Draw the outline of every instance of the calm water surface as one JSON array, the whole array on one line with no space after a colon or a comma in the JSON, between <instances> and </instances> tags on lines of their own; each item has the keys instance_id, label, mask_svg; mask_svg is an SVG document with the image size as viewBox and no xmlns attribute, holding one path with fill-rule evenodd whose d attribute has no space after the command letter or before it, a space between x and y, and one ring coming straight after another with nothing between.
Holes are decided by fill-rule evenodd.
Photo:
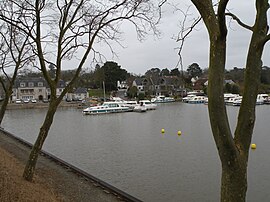
<instances>
[{"instance_id":1,"label":"calm water surface","mask_svg":"<svg viewBox=\"0 0 270 202\"><path fill-rule=\"evenodd\" d=\"M47 151L134 196L144 201L151 202L208 201L219 201L220 171L220 164L214 142L211 134L207 109L206 105L193 105L182 103L160 104L157 110L144 113L128 113L87 116L83 116L80 109L59 109L49 135L43 148ZM253 142L257 144L257 149L250 152L249 175L248 201L270 201L269 186L270 188L270 152L269 148L270 140L269 133L270 115L270 106L257 106L257 120L254 132ZM26 110L13 110L7 111L3 125L5 129L30 142L34 142L46 112L46 109L28 109ZM228 112L233 129L237 118L238 107L228 107ZM180 137L176 134L179 130L183 133ZM161 134L161 128L165 128L165 133Z\"/></svg>"}]
</instances>

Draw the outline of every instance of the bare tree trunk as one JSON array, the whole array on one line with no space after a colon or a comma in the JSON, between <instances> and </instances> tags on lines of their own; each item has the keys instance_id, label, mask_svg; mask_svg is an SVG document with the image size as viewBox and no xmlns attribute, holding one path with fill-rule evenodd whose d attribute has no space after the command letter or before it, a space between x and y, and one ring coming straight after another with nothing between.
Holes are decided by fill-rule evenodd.
<instances>
[{"instance_id":1,"label":"bare tree trunk","mask_svg":"<svg viewBox=\"0 0 270 202\"><path fill-rule=\"evenodd\" d=\"M221 192L221 196L220 200L223 202L243 202L245 201L247 186L247 181L246 177L247 173L247 168L246 159L239 152L236 146L230 129L228 120L223 96L224 68L225 64L226 42L225 38L222 37L217 40L211 39L210 57L209 82L208 90L209 104L208 103L210 121L213 134L219 154L222 165Z\"/></svg>"},{"instance_id":2,"label":"bare tree trunk","mask_svg":"<svg viewBox=\"0 0 270 202\"><path fill-rule=\"evenodd\" d=\"M256 7L257 11L255 24L252 26L245 25L237 16L230 14L240 25L252 32L252 37L250 42L246 65L244 92L242 103L239 111L237 127L233 138L230 129L223 97L223 85L226 56L226 38L227 32L225 15L226 8L229 0L220 0L216 14L213 8L212 1L191 0L197 8L201 15L207 28L210 40L210 49L209 82L208 88L209 102L208 108L212 131L219 154L222 166L221 201L228 202L244 202L246 198L247 184L247 174L248 156L255 120L255 106L262 64L261 59L265 43L270 40L270 36L268 32L267 11L269 8L268 0L256 0Z\"/></svg>"},{"instance_id":3,"label":"bare tree trunk","mask_svg":"<svg viewBox=\"0 0 270 202\"><path fill-rule=\"evenodd\" d=\"M7 93L2 103L0 110L0 124L1 126L5 113L8 103L10 97L9 93L7 96Z\"/></svg>"},{"instance_id":4,"label":"bare tree trunk","mask_svg":"<svg viewBox=\"0 0 270 202\"><path fill-rule=\"evenodd\" d=\"M59 104L59 103L55 101L51 101L47 112L46 117L42 126L40 129L40 131L35 143L32 148L29 158L24 170L23 177L28 181L32 181L36 165L39 153L41 150L45 140L48 134L50 128L52 124L55 113Z\"/></svg>"},{"instance_id":5,"label":"bare tree trunk","mask_svg":"<svg viewBox=\"0 0 270 202\"><path fill-rule=\"evenodd\" d=\"M10 97L12 94L12 89L15 82L15 80L17 76L17 72L19 68L17 66L16 69L13 74L13 77L10 83L8 88L5 91L5 97L1 106L0 111L0 125L1 125L6 111L7 107Z\"/></svg>"},{"instance_id":6,"label":"bare tree trunk","mask_svg":"<svg viewBox=\"0 0 270 202\"><path fill-rule=\"evenodd\" d=\"M245 202L246 198L247 184L247 168L245 164L241 165L237 159L236 164L237 165L223 166L222 169L221 190L221 201L224 202Z\"/></svg>"}]
</instances>

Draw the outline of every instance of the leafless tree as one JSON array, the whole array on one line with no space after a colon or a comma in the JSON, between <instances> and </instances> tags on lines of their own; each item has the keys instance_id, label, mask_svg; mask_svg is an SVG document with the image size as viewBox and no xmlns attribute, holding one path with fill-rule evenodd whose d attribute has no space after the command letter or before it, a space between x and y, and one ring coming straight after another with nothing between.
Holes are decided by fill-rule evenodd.
<instances>
[{"instance_id":1,"label":"leafless tree","mask_svg":"<svg viewBox=\"0 0 270 202\"><path fill-rule=\"evenodd\" d=\"M39 152L41 150L50 128L57 108L66 93L73 85L86 63L90 53L96 54L99 53L95 47L100 43L104 43L112 49L111 42L120 43L121 36L120 27L123 22L127 21L133 24L139 38L143 37L150 29L156 33L155 19L158 19L158 8L159 2L148 0L72 0L68 1L64 0L19 0L13 1L7 0L3 0L0 18L11 25L16 25L19 30L27 35L32 28L34 28L29 35L30 39L35 43L34 51L39 59L39 67L43 74L49 86L51 93L50 101L47 113L44 121L41 127L36 141L33 147L23 175L26 180L32 180ZM69 60L77 58L76 71L74 76L63 91L57 98L56 91L57 85L61 78L61 72L64 60ZM27 11L22 15L18 15L16 20L6 17L5 13L16 13L17 9ZM52 79L46 67L51 63L55 64L56 70L56 74ZM9 10L3 5L12 2L13 10Z\"/></svg>"},{"instance_id":2,"label":"leafless tree","mask_svg":"<svg viewBox=\"0 0 270 202\"><path fill-rule=\"evenodd\" d=\"M178 6L174 6L174 8L176 11L181 13L181 19L182 19L179 23L180 29L176 37L173 37L179 45L178 50L179 60L177 66L180 65L181 71L181 75L183 82L183 86L181 87L185 88L184 72L183 67L183 63L182 50L183 52L185 42L188 41L188 38L192 32L193 32L196 27L201 21L201 19L203 18L199 17L194 18L191 20L189 20L190 15L190 6L189 5L185 11L182 9L178 8ZM182 92L182 98L183 96L183 90ZM187 26L188 23L192 23L188 25ZM190 21L188 22L187 22L188 20Z\"/></svg>"},{"instance_id":3,"label":"leafless tree","mask_svg":"<svg viewBox=\"0 0 270 202\"><path fill-rule=\"evenodd\" d=\"M1 106L0 111L0 124L1 124L9 101L11 97L14 83L17 76L18 70L27 65L32 61L34 56L32 52L31 44L29 42L29 36L24 33L20 32L16 26L9 24L3 21L0 21L0 67L1 73L0 81L4 95L4 99ZM8 13L10 19L14 18L14 13ZM9 4L5 6L10 6Z\"/></svg>"},{"instance_id":4,"label":"leafless tree","mask_svg":"<svg viewBox=\"0 0 270 202\"><path fill-rule=\"evenodd\" d=\"M262 55L265 45L270 39L268 20L267 12L269 8L269 4L268 0L255 0L256 10L256 18L254 24L250 26L246 24L235 15L227 11L227 7L229 0L220 0L217 5L213 5L213 1L203 0L191 0L199 12L207 29L210 41L209 70L209 77L208 92L209 102L208 107L211 126L213 135L218 151L222 166L221 193L221 201L240 202L245 201L247 188L247 174L248 158L255 120L255 108L262 65ZM247 54L243 99L239 112L236 130L233 134L230 128L225 106L223 92L224 73L226 60L227 36L227 23L226 16L232 17L239 25L252 32L252 36L249 45L248 56Z\"/></svg>"}]
</instances>

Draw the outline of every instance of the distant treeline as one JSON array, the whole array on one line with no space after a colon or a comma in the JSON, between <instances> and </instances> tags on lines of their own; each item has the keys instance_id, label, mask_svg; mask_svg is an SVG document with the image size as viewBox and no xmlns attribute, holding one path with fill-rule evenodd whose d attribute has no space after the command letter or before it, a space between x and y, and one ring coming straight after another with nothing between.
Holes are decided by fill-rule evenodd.
<instances>
[{"instance_id":1,"label":"distant treeline","mask_svg":"<svg viewBox=\"0 0 270 202\"><path fill-rule=\"evenodd\" d=\"M208 78L208 69L202 69L197 63L193 63L187 67L187 70L182 71L176 68L170 70L167 68L162 69L155 67L150 69L146 71L144 75L138 75L131 73L124 69L117 63L112 61L107 61L103 66L97 65L93 70L89 71L82 71L80 76L76 83L75 83L74 87L86 87L94 89L98 89L103 88L103 82L105 83L107 91L112 91L117 89L117 81L127 81L127 83L131 85L132 81L137 77L177 76L182 79L185 83L187 87L191 87L191 78ZM233 69L226 70L225 75L225 79L234 81L238 86L241 91L243 85L245 68L234 67ZM270 93L270 67L263 66L261 72L261 84L259 92L263 92ZM20 77L42 77L42 73L30 71L26 69L20 72ZM61 76L62 80L68 82L72 77L75 73L75 70L66 70L61 72Z\"/></svg>"}]
</instances>

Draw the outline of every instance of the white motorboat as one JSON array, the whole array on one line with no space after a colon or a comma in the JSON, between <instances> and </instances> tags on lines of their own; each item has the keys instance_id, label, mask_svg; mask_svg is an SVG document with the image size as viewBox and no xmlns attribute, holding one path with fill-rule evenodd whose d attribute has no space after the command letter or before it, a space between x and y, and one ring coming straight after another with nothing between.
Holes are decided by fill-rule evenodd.
<instances>
[{"instance_id":1,"label":"white motorboat","mask_svg":"<svg viewBox=\"0 0 270 202\"><path fill-rule=\"evenodd\" d=\"M189 100L188 101L189 104L200 104L205 102L206 101L206 97L204 96L195 96L193 97Z\"/></svg>"},{"instance_id":2,"label":"white motorboat","mask_svg":"<svg viewBox=\"0 0 270 202\"><path fill-rule=\"evenodd\" d=\"M240 97L238 98L234 101L232 105L235 106L240 106L242 102L242 97Z\"/></svg>"},{"instance_id":3,"label":"white motorboat","mask_svg":"<svg viewBox=\"0 0 270 202\"><path fill-rule=\"evenodd\" d=\"M145 105L141 104L138 104L134 106L133 111L136 112L146 112L147 111L147 107Z\"/></svg>"},{"instance_id":4,"label":"white motorboat","mask_svg":"<svg viewBox=\"0 0 270 202\"><path fill-rule=\"evenodd\" d=\"M138 101L132 100L123 100L122 98L118 97L112 97L111 100L111 102L116 103L117 103L122 106L129 107L129 108L131 112L138 103L136 102Z\"/></svg>"},{"instance_id":5,"label":"white motorboat","mask_svg":"<svg viewBox=\"0 0 270 202\"><path fill-rule=\"evenodd\" d=\"M258 95L256 99L256 105L263 105L265 103L266 97L266 96L262 94L258 94ZM236 97L234 101L232 103L233 106L240 106L242 102L242 96L237 96L239 97ZM231 104L230 102L229 104Z\"/></svg>"},{"instance_id":6,"label":"white motorboat","mask_svg":"<svg viewBox=\"0 0 270 202\"><path fill-rule=\"evenodd\" d=\"M136 106L138 105L137 101L131 100L127 100L129 101L124 101L123 105L126 106L127 106L131 109L133 110L135 107Z\"/></svg>"},{"instance_id":7,"label":"white motorboat","mask_svg":"<svg viewBox=\"0 0 270 202\"><path fill-rule=\"evenodd\" d=\"M208 105L208 97L205 97L204 104L207 105Z\"/></svg>"},{"instance_id":8,"label":"white motorboat","mask_svg":"<svg viewBox=\"0 0 270 202\"><path fill-rule=\"evenodd\" d=\"M192 95L187 95L186 97L182 98L182 102L188 103L188 101L192 99L192 98L196 96L197 95L190 94Z\"/></svg>"},{"instance_id":9,"label":"white motorboat","mask_svg":"<svg viewBox=\"0 0 270 202\"><path fill-rule=\"evenodd\" d=\"M162 95L158 96L154 98L151 99L151 102L154 103L162 103L175 102L175 99L172 97L166 97Z\"/></svg>"},{"instance_id":10,"label":"white motorboat","mask_svg":"<svg viewBox=\"0 0 270 202\"><path fill-rule=\"evenodd\" d=\"M257 97L256 101L256 105L259 105L266 104L269 99L269 98L268 94L258 94Z\"/></svg>"},{"instance_id":11,"label":"white motorboat","mask_svg":"<svg viewBox=\"0 0 270 202\"><path fill-rule=\"evenodd\" d=\"M139 104L142 105L146 106L146 109L149 110L154 110L158 107L157 106L156 104L151 102L148 100L141 100L140 99Z\"/></svg>"},{"instance_id":12,"label":"white motorboat","mask_svg":"<svg viewBox=\"0 0 270 202\"><path fill-rule=\"evenodd\" d=\"M242 96L236 95L233 97L231 97L227 100L225 100L225 104L230 105L234 105L235 106L240 105L242 100Z\"/></svg>"},{"instance_id":13,"label":"white motorboat","mask_svg":"<svg viewBox=\"0 0 270 202\"><path fill-rule=\"evenodd\" d=\"M258 98L256 100L256 105L263 105L265 101L264 99Z\"/></svg>"},{"instance_id":14,"label":"white motorboat","mask_svg":"<svg viewBox=\"0 0 270 202\"><path fill-rule=\"evenodd\" d=\"M131 111L130 108L130 107L119 104L121 103L113 102L105 102L101 105L85 108L82 113L86 115L95 114L100 114L113 113L126 112Z\"/></svg>"},{"instance_id":15,"label":"white motorboat","mask_svg":"<svg viewBox=\"0 0 270 202\"><path fill-rule=\"evenodd\" d=\"M227 103L231 97L232 98L239 97L239 94L225 93L224 94L224 102Z\"/></svg>"}]
</instances>

